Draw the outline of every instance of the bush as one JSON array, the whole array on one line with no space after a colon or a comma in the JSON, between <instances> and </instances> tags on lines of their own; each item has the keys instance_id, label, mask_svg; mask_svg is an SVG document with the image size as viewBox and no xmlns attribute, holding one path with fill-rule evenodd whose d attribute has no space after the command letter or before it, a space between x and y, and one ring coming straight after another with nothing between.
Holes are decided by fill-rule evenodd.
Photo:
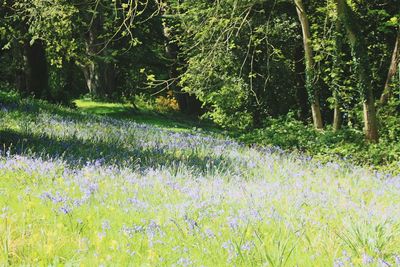
<instances>
[{"instance_id":1,"label":"bush","mask_svg":"<svg viewBox=\"0 0 400 267\"><path fill-rule=\"evenodd\" d=\"M156 110L161 111L159 112L178 111L179 109L179 107L176 99L171 96L160 96L156 98L155 102L156 106Z\"/></svg>"}]
</instances>

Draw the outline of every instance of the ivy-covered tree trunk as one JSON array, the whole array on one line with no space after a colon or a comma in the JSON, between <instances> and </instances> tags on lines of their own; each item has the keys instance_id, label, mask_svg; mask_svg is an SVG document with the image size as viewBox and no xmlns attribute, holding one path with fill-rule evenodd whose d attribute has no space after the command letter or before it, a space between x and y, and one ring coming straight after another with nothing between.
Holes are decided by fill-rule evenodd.
<instances>
[{"instance_id":1,"label":"ivy-covered tree trunk","mask_svg":"<svg viewBox=\"0 0 400 267\"><path fill-rule=\"evenodd\" d=\"M26 85L25 87L28 94L32 94L37 97L41 97L45 95L48 91L48 84L49 78L45 46L42 40L36 40L30 44L28 43L24 45L25 55L24 53L25 61L25 65Z\"/></svg>"},{"instance_id":2,"label":"ivy-covered tree trunk","mask_svg":"<svg viewBox=\"0 0 400 267\"><path fill-rule=\"evenodd\" d=\"M306 87L311 104L312 117L315 129L323 129L323 124L319 101L319 94L317 78L315 74L315 66L311 44L311 39L310 28L308 18L304 8L303 1L301 0L295 0L296 9L301 25L303 37L303 42L305 55L306 75Z\"/></svg>"},{"instance_id":3,"label":"ivy-covered tree trunk","mask_svg":"<svg viewBox=\"0 0 400 267\"><path fill-rule=\"evenodd\" d=\"M332 72L333 76L332 83L333 81L333 95L334 107L333 130L337 131L341 129L342 119L342 115L340 103L340 96L339 94L342 77L343 61L342 63L343 44L342 25L339 19L337 19L336 22L335 45L335 50L333 66Z\"/></svg>"},{"instance_id":4,"label":"ivy-covered tree trunk","mask_svg":"<svg viewBox=\"0 0 400 267\"><path fill-rule=\"evenodd\" d=\"M393 52L389 69L384 89L380 99L381 104L386 104L391 97L392 95L392 81L397 71L398 67L400 63L400 27L399 25L397 32L397 36Z\"/></svg>"},{"instance_id":5,"label":"ivy-covered tree trunk","mask_svg":"<svg viewBox=\"0 0 400 267\"><path fill-rule=\"evenodd\" d=\"M367 140L371 142L378 142L379 139L374 97L371 84L371 74L368 55L367 46L365 42L365 38L362 34L359 23L354 13L345 0L336 0L338 16L345 27L347 32L347 35L351 48L353 59L358 77L358 84L363 100L363 110L365 134Z\"/></svg>"}]
</instances>

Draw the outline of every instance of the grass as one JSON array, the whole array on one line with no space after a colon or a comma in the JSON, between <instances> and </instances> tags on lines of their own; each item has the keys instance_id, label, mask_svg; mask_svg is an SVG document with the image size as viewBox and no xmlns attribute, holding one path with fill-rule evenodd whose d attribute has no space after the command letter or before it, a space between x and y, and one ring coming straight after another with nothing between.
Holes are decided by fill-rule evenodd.
<instances>
[{"instance_id":1,"label":"grass","mask_svg":"<svg viewBox=\"0 0 400 267\"><path fill-rule=\"evenodd\" d=\"M180 113L171 111L169 112L157 112L154 108L144 105L139 105L139 109L135 109L131 104L123 103L114 103L94 101L90 99L79 99L74 101L75 106L81 111L88 114L92 114L120 119L125 119L139 123L144 123L175 131L181 131L186 132L191 130L194 128L199 130L204 129L208 131L218 132L219 131L216 126L208 122L200 121L195 117L184 115Z\"/></svg>"},{"instance_id":2,"label":"grass","mask_svg":"<svg viewBox=\"0 0 400 267\"><path fill-rule=\"evenodd\" d=\"M24 99L18 103L3 101L0 108L0 182L0 262L5 265L157 266L395 266L400 264L400 177L372 171L341 161L323 164L301 155L287 153L276 147L255 148L242 145L218 133L194 130L190 123L175 127L176 122L168 120L159 125L156 118L141 122L138 114L125 117L130 108L121 105L78 102L78 111Z\"/></svg>"},{"instance_id":3,"label":"grass","mask_svg":"<svg viewBox=\"0 0 400 267\"><path fill-rule=\"evenodd\" d=\"M118 116L132 114L133 110L133 106L129 104L120 103L116 103L98 102L88 99L78 99L72 102L78 107L78 108L84 112L92 113L97 115Z\"/></svg>"}]
</instances>

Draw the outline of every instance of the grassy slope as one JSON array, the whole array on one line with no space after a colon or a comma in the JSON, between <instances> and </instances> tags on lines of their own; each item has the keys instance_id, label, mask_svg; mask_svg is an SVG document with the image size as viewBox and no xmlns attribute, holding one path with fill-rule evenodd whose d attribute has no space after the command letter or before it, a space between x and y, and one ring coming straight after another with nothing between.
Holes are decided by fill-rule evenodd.
<instances>
[{"instance_id":1,"label":"grassy slope","mask_svg":"<svg viewBox=\"0 0 400 267\"><path fill-rule=\"evenodd\" d=\"M0 256L0 262L12 264L55 265L59 264L155 266L257 266L265 264L272 266L351 266L377 266L398 263L400 259L400 177L386 176L341 162L325 165L275 149L256 149L243 146L218 134L193 130L193 124L184 120L163 120L151 113L137 117L129 113L130 107L113 104L76 103L85 112L24 100L17 106L10 101L0 107L0 143L12 149L0 153ZM92 116L86 112L101 114Z\"/></svg>"}]
</instances>

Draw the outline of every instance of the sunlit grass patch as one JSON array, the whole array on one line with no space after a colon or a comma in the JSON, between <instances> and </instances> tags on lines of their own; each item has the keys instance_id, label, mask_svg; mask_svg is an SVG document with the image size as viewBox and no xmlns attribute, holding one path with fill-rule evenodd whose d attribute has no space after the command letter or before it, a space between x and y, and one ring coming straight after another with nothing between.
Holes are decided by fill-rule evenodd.
<instances>
[{"instance_id":1,"label":"sunlit grass patch","mask_svg":"<svg viewBox=\"0 0 400 267\"><path fill-rule=\"evenodd\" d=\"M95 101L88 99L79 99L74 101L75 105L80 109L85 112L101 115L110 115L121 114L132 111L133 107L133 106L129 104L119 103L115 103L103 102Z\"/></svg>"},{"instance_id":2,"label":"sunlit grass patch","mask_svg":"<svg viewBox=\"0 0 400 267\"><path fill-rule=\"evenodd\" d=\"M209 123L200 122L198 118L183 115L175 111L165 112L159 112L157 106L156 108L157 103L151 104L147 103L140 99L137 109L131 104L127 103L117 103L105 102L88 99L78 99L73 102L80 111L90 114L111 116L111 117L119 119L126 119L140 123L144 123L162 127L165 129L182 132L189 132L193 130L200 130L200 128L216 131L215 126Z\"/></svg>"}]
</instances>

